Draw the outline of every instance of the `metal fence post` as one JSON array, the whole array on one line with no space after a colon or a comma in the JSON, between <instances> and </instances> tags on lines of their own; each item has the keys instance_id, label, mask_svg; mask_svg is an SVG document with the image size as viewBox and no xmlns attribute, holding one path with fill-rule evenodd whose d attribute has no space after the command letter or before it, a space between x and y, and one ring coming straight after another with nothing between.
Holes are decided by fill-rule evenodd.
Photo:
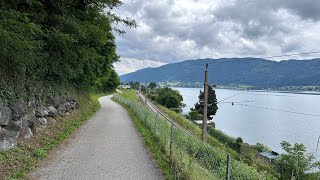
<instances>
[{"instance_id":1,"label":"metal fence post","mask_svg":"<svg viewBox=\"0 0 320 180\"><path fill-rule=\"evenodd\" d=\"M170 134L170 138L169 151L170 162L172 163L172 151L173 137L173 123L171 122Z\"/></svg>"},{"instance_id":2,"label":"metal fence post","mask_svg":"<svg viewBox=\"0 0 320 180\"><path fill-rule=\"evenodd\" d=\"M147 112L145 115L144 122L145 126L147 126L147 122L146 124L147 118Z\"/></svg>"},{"instance_id":3,"label":"metal fence post","mask_svg":"<svg viewBox=\"0 0 320 180\"><path fill-rule=\"evenodd\" d=\"M157 119L155 119L154 126L154 135L156 135L157 122Z\"/></svg>"},{"instance_id":4,"label":"metal fence post","mask_svg":"<svg viewBox=\"0 0 320 180\"><path fill-rule=\"evenodd\" d=\"M230 156L231 155L227 154L227 162L226 175L226 180L229 180L230 178Z\"/></svg>"}]
</instances>

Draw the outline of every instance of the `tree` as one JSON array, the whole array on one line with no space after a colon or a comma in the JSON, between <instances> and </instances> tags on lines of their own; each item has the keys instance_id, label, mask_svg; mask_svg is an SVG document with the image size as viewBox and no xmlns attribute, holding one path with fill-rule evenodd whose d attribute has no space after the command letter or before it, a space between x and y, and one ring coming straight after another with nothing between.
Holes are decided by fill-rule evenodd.
<instances>
[{"instance_id":1,"label":"tree","mask_svg":"<svg viewBox=\"0 0 320 180\"><path fill-rule=\"evenodd\" d=\"M157 84L155 82L151 82L150 84L149 82L148 88L153 89L157 87Z\"/></svg>"},{"instance_id":2,"label":"tree","mask_svg":"<svg viewBox=\"0 0 320 180\"><path fill-rule=\"evenodd\" d=\"M132 27L136 27L136 22L128 18L121 18L117 14L113 13L113 9L122 5L121 0L48 0L2 0L0 4L0 70L0 88L1 92L9 92L9 94L18 94L21 92L26 92L37 84L46 83L50 84L54 87L61 85L77 88L108 89L114 88L118 84L116 76L119 76L114 72L113 63L119 61L119 57L116 52L116 47L114 31L121 33L124 31L114 28L116 24L120 23ZM16 87L26 88L14 92L10 89L16 89ZM43 90L47 91L48 87Z\"/></svg>"},{"instance_id":3,"label":"tree","mask_svg":"<svg viewBox=\"0 0 320 180\"><path fill-rule=\"evenodd\" d=\"M282 149L285 151L276 162L276 166L278 170L278 171L281 175L281 179L309 179L310 177L307 173L307 171L312 169L313 167L318 165L320 161L314 161L315 157L311 154L307 154L306 149L306 147L302 144L296 143L293 145L288 142L282 140L281 145Z\"/></svg>"},{"instance_id":4,"label":"tree","mask_svg":"<svg viewBox=\"0 0 320 180\"><path fill-rule=\"evenodd\" d=\"M156 98L156 102L157 102L162 105L168 108L181 108L183 105L182 100L183 102L183 98L180 94L179 91L175 90L171 88L166 87L159 90L158 91L158 96Z\"/></svg>"},{"instance_id":5,"label":"tree","mask_svg":"<svg viewBox=\"0 0 320 180\"><path fill-rule=\"evenodd\" d=\"M212 118L211 116L214 116L216 113L218 109L216 96L215 91L212 86L208 86L208 110L207 117L210 121ZM200 90L200 95L198 96L199 100L200 101L195 104L195 107L190 109L192 111L197 111L199 115L200 114L203 114L204 102L204 92Z\"/></svg>"},{"instance_id":6,"label":"tree","mask_svg":"<svg viewBox=\"0 0 320 180\"><path fill-rule=\"evenodd\" d=\"M140 84L141 83L137 82L130 81L129 84L132 89L138 90L140 85Z\"/></svg>"},{"instance_id":7,"label":"tree","mask_svg":"<svg viewBox=\"0 0 320 180\"><path fill-rule=\"evenodd\" d=\"M198 113L197 111L190 111L188 114L190 119L193 120L202 120L203 119L203 115Z\"/></svg>"}]
</instances>

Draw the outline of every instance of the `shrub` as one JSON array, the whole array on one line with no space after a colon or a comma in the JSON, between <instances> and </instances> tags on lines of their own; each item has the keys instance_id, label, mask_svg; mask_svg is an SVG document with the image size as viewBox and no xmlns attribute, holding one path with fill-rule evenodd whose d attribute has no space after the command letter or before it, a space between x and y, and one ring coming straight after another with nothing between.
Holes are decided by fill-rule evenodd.
<instances>
[{"instance_id":1,"label":"shrub","mask_svg":"<svg viewBox=\"0 0 320 180\"><path fill-rule=\"evenodd\" d=\"M47 155L47 154L46 150L45 150L41 148L37 149L36 149L34 153L35 156L41 158L48 156Z\"/></svg>"}]
</instances>

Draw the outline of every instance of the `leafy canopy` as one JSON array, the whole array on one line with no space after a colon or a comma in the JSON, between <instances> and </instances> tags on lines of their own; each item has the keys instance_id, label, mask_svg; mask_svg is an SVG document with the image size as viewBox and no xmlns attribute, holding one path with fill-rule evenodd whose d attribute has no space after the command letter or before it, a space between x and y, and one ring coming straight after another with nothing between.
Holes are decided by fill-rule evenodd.
<instances>
[{"instance_id":1,"label":"leafy canopy","mask_svg":"<svg viewBox=\"0 0 320 180\"><path fill-rule=\"evenodd\" d=\"M217 103L217 99L216 96L215 91L212 86L208 86L208 102L207 117L210 121L216 113L218 109ZM199 100L194 106L195 107L190 109L191 111L195 111L199 114L203 115L204 101L204 92L200 90L200 95L198 96Z\"/></svg>"},{"instance_id":2,"label":"leafy canopy","mask_svg":"<svg viewBox=\"0 0 320 180\"><path fill-rule=\"evenodd\" d=\"M19 85L25 87L32 87L33 82L51 82L56 85L64 83L78 88L89 87L93 87L102 90L106 90L114 88L119 84L119 80L113 68L113 63L119 60L116 50L115 38L113 32L123 33L123 31L113 28L113 24L115 25L121 23L131 27L136 27L136 22L128 18L122 18L111 11L123 4L118 0L3 0L0 4L0 78L0 90L10 92L4 87L15 87ZM16 84L13 82L20 82Z\"/></svg>"},{"instance_id":3,"label":"leafy canopy","mask_svg":"<svg viewBox=\"0 0 320 180\"><path fill-rule=\"evenodd\" d=\"M182 100L183 102L183 98L180 94L179 91L173 89L168 87L164 87L166 88L162 88L157 91L156 102L157 102L162 105L168 108L181 108L183 105Z\"/></svg>"}]
</instances>

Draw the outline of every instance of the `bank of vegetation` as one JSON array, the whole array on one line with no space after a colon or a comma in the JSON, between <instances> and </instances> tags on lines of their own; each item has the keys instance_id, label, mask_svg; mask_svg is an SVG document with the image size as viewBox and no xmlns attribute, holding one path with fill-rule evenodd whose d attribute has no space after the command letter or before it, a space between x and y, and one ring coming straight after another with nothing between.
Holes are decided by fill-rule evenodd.
<instances>
[{"instance_id":1,"label":"bank of vegetation","mask_svg":"<svg viewBox=\"0 0 320 180\"><path fill-rule=\"evenodd\" d=\"M132 19L120 17L112 11L122 5L121 0L56 0L52 1L42 0L2 0L0 5L0 112L6 116L0 116L0 146L7 145L6 141L10 138L18 142L16 147L8 146L2 149L10 149L0 153L0 179L9 178L25 178L26 173L37 165L40 160L66 138L99 108L97 95L91 96L98 93L111 92L120 84L119 78L113 67L113 63L119 60L116 50L115 38L114 33L125 33L114 25L121 23L134 28L136 24ZM65 111L70 108L70 101L64 101L71 98L75 111ZM49 108L55 112L54 116L47 112ZM22 136L24 132L29 132L29 136ZM44 123L39 126L39 120Z\"/></svg>"},{"instance_id":2,"label":"bank of vegetation","mask_svg":"<svg viewBox=\"0 0 320 180\"><path fill-rule=\"evenodd\" d=\"M212 146L206 143L202 143L197 136L188 134L183 130L177 126L173 126L164 118L158 116L148 109L146 106L139 102L137 98L129 98L135 96L135 92L130 90L123 93L124 94L115 95L113 99L130 109L139 121L152 132L152 136L157 139L157 147L160 148L167 162L173 166L173 173L176 178L195 179L221 179L225 178L226 168L227 160L226 162L227 152L222 147ZM232 158L230 166L231 168L231 177L234 179L274 179L275 177L266 171L262 171L258 172L254 167L251 167L242 162Z\"/></svg>"},{"instance_id":3,"label":"bank of vegetation","mask_svg":"<svg viewBox=\"0 0 320 180\"><path fill-rule=\"evenodd\" d=\"M267 160L258 155L262 151L271 152L269 148L262 144L258 143L255 145L250 145L244 142L241 137L236 138L232 137L213 127L209 127L208 132L209 135L207 139L208 145L222 150L229 153L234 158L250 166L254 167L261 172L266 172L273 175L273 177L281 179L290 179L294 178L303 179L317 179L320 177L319 168L320 163L316 160L314 155L310 154L306 151L306 147L302 144L297 143L293 144L284 141L280 144L284 152L278 158L271 161ZM152 93L152 89L145 89L143 92L151 98L158 107L164 113L182 127L199 139L201 139L201 130L198 124L182 115L178 112L164 104L160 104L157 98L161 96L161 89L159 86L158 89ZM196 111L196 117L204 118ZM199 99L201 102L201 93ZM211 114L215 114L214 110ZM167 87L162 89L168 89ZM171 92L167 90L166 92Z\"/></svg>"},{"instance_id":4,"label":"bank of vegetation","mask_svg":"<svg viewBox=\"0 0 320 180\"><path fill-rule=\"evenodd\" d=\"M118 0L109 1L101 0L71 0L67 1L63 0L48 1L42 0L5 0L0 2L0 93L0 97L8 100L23 99L27 100L31 97L36 95L42 98L51 94L60 92L60 86L64 89L74 88L84 90L89 90L108 91L114 89L120 83L119 78L111 65L119 59L116 50L115 38L113 32L112 24L119 23L123 23L129 26L135 26L135 22L129 19L123 19L112 12L112 9L122 6L122 2Z\"/></svg>"}]
</instances>

